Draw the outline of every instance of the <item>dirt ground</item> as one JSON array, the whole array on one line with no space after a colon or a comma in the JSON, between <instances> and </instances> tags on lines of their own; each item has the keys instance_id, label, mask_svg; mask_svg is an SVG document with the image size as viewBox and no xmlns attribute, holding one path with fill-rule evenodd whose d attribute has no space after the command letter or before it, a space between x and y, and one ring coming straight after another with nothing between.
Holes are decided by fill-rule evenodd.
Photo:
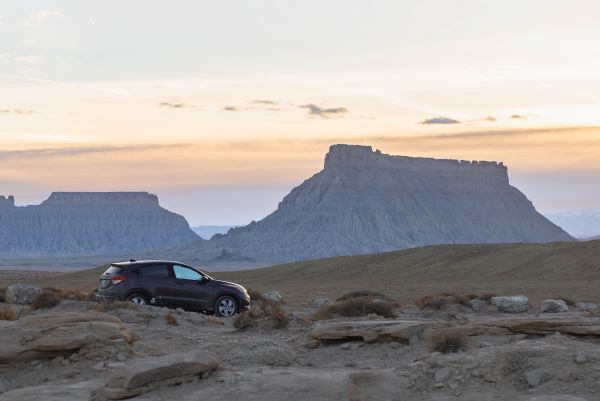
<instances>
[{"instance_id":1,"label":"dirt ground","mask_svg":"<svg viewBox=\"0 0 600 401\"><path fill-rule=\"evenodd\" d=\"M312 320L315 308L283 305L291 320L286 328L277 329L267 320L260 320L255 327L239 330L233 327L233 319L219 319L195 313L144 306L107 310L106 314L116 317L141 337L130 346L118 343L82 350L51 358L24 358L0 365L0 400L87 400L91 390L104 386L109 376L127 370L129 365L139 359L206 351L216 356L220 362L218 369L211 373L174 383L163 382L130 399L147 401L178 400L351 400L422 400L591 401L600 399L600 335L576 335L552 330L542 333L482 333L468 336L463 351L444 354L432 351L430 342L423 333L406 341L384 336L370 341L355 337L328 341L316 339L314 334L332 322ZM404 306L396 309L397 318L387 319L372 315L361 318L335 318L333 322L352 325L357 323L378 324L416 322L435 327L466 327L470 325L514 319L516 315L496 312L477 313L463 306L454 306L438 311L422 311L414 307ZM94 302L65 300L53 308L31 311L28 306L12 306L21 319L49 314L80 312L88 313L98 306ZM592 318L586 313L540 314L535 310L518 315L528 320L548 316L587 322ZM168 324L166 317L175 314L177 325ZM10 323L0 321L0 331Z\"/></svg>"}]
</instances>

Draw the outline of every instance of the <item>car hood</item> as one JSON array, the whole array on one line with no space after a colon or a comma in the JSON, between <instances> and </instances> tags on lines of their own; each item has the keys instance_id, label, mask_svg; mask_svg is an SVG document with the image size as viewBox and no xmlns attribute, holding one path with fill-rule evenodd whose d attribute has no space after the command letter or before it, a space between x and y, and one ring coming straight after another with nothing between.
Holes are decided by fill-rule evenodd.
<instances>
[{"instance_id":1,"label":"car hood","mask_svg":"<svg viewBox=\"0 0 600 401\"><path fill-rule=\"evenodd\" d=\"M239 291L246 292L246 289L242 286L238 284L230 282L213 279L213 283L217 285L235 289Z\"/></svg>"}]
</instances>

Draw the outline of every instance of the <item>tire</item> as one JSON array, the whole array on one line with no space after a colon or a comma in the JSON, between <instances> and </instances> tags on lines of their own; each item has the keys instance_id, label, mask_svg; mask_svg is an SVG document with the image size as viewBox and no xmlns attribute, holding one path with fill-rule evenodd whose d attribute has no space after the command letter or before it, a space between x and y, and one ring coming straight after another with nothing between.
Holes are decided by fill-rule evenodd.
<instances>
[{"instance_id":1,"label":"tire","mask_svg":"<svg viewBox=\"0 0 600 401\"><path fill-rule=\"evenodd\" d=\"M216 316L223 317L229 317L233 316L238 313L238 305L236 300L233 296L225 295L218 298L215 303L214 312Z\"/></svg>"},{"instance_id":2,"label":"tire","mask_svg":"<svg viewBox=\"0 0 600 401\"><path fill-rule=\"evenodd\" d=\"M137 293L133 293L135 294L132 294L127 297L127 301L133 303L137 305L148 305L148 300L143 294Z\"/></svg>"}]
</instances>

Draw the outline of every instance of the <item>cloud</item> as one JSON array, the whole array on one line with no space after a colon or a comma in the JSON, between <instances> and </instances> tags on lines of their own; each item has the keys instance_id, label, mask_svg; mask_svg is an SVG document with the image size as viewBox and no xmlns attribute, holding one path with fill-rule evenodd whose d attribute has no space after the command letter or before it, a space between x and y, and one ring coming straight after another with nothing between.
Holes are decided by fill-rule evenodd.
<instances>
[{"instance_id":1,"label":"cloud","mask_svg":"<svg viewBox=\"0 0 600 401\"><path fill-rule=\"evenodd\" d=\"M271 100L259 99L255 99L251 102L253 103L263 105L277 105L278 103L278 102Z\"/></svg>"},{"instance_id":2,"label":"cloud","mask_svg":"<svg viewBox=\"0 0 600 401\"><path fill-rule=\"evenodd\" d=\"M38 26L43 24L49 19L55 17L59 17L63 15L59 11L51 10L38 10L31 13L26 23L27 26Z\"/></svg>"},{"instance_id":3,"label":"cloud","mask_svg":"<svg viewBox=\"0 0 600 401\"><path fill-rule=\"evenodd\" d=\"M514 119L526 119L527 117L528 116L516 114L514 114L509 118Z\"/></svg>"},{"instance_id":4,"label":"cloud","mask_svg":"<svg viewBox=\"0 0 600 401\"><path fill-rule=\"evenodd\" d=\"M37 114L38 112L34 110L26 109L0 109L0 114Z\"/></svg>"},{"instance_id":5,"label":"cloud","mask_svg":"<svg viewBox=\"0 0 600 401\"><path fill-rule=\"evenodd\" d=\"M348 109L344 107L328 108L322 108L314 104L307 104L299 106L301 108L308 109L308 114L311 115L319 116L326 119L337 116L341 117L344 114L348 113Z\"/></svg>"},{"instance_id":6,"label":"cloud","mask_svg":"<svg viewBox=\"0 0 600 401\"><path fill-rule=\"evenodd\" d=\"M163 101L165 102L160 102L159 104L161 107L177 109L183 108L189 106L182 102L174 101Z\"/></svg>"},{"instance_id":7,"label":"cloud","mask_svg":"<svg viewBox=\"0 0 600 401\"><path fill-rule=\"evenodd\" d=\"M142 151L160 149L158 150L166 149L179 148L185 146L180 144L173 144L171 145L157 145L123 146L90 146L74 147L52 148L30 149L0 151L0 160L17 158L22 159L27 159L45 157L62 157L86 155L90 154L109 153L123 152Z\"/></svg>"},{"instance_id":8,"label":"cloud","mask_svg":"<svg viewBox=\"0 0 600 401\"><path fill-rule=\"evenodd\" d=\"M428 125L441 124L459 124L461 123L457 120L451 118L440 116L436 117L424 120L425 121L420 122L420 124Z\"/></svg>"},{"instance_id":9,"label":"cloud","mask_svg":"<svg viewBox=\"0 0 600 401\"><path fill-rule=\"evenodd\" d=\"M239 108L238 108L234 106L226 106L222 109L225 111L239 111Z\"/></svg>"},{"instance_id":10,"label":"cloud","mask_svg":"<svg viewBox=\"0 0 600 401\"><path fill-rule=\"evenodd\" d=\"M495 117L491 116L489 116L485 118L484 117L483 121L490 122L495 122L497 121Z\"/></svg>"},{"instance_id":11,"label":"cloud","mask_svg":"<svg viewBox=\"0 0 600 401\"><path fill-rule=\"evenodd\" d=\"M19 56L14 58L15 61L17 61L31 64L40 62L42 59L42 57L37 55L26 55L22 56Z\"/></svg>"}]
</instances>

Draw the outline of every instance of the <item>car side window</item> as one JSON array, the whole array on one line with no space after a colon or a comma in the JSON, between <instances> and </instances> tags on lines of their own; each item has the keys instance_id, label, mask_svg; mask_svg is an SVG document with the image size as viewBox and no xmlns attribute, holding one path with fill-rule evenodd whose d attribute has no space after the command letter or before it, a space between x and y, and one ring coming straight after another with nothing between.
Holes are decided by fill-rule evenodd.
<instances>
[{"instance_id":1,"label":"car side window","mask_svg":"<svg viewBox=\"0 0 600 401\"><path fill-rule=\"evenodd\" d=\"M168 278L169 276L169 270L167 265L150 265L152 266L147 266L140 269L140 274L143 276L162 278Z\"/></svg>"},{"instance_id":2,"label":"car side window","mask_svg":"<svg viewBox=\"0 0 600 401\"><path fill-rule=\"evenodd\" d=\"M173 265L174 274L177 279L181 279L190 280L201 281L203 280L203 276L199 273L187 267L182 266L178 265Z\"/></svg>"}]
</instances>

